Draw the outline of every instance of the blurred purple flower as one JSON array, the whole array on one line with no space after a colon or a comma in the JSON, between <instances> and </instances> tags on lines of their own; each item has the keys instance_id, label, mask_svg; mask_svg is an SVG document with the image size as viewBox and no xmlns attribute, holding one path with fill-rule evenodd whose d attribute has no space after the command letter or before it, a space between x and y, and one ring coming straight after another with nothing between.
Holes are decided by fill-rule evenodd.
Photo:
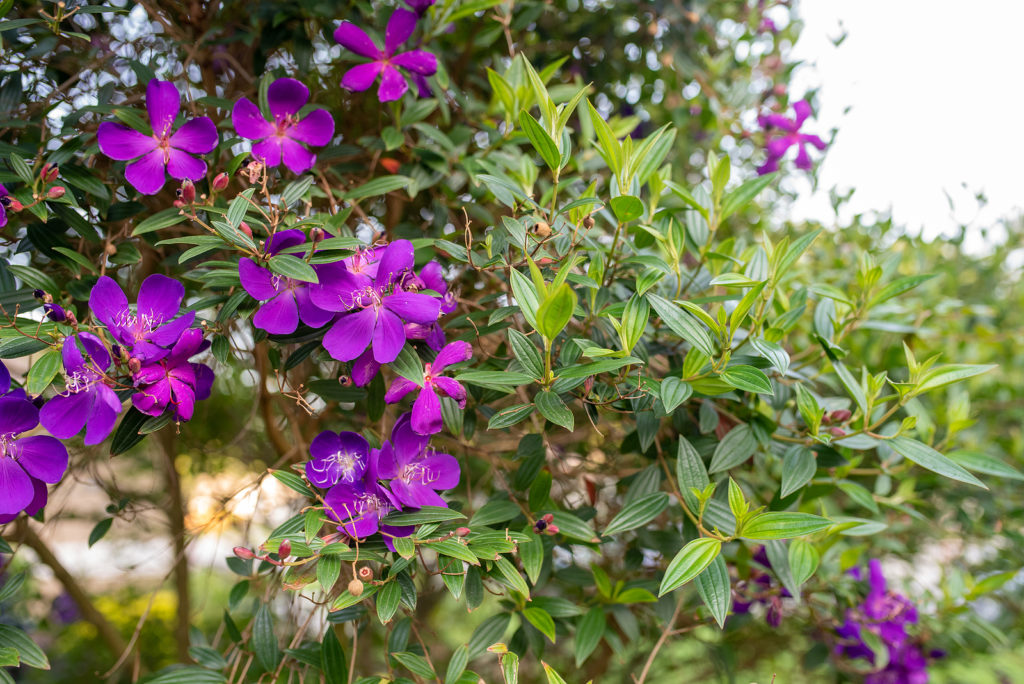
<instances>
[{"instance_id":1,"label":"blurred purple flower","mask_svg":"<svg viewBox=\"0 0 1024 684\"><path fill-rule=\"evenodd\" d=\"M206 365L189 361L189 359L204 350L209 344L203 340L203 332L198 329L191 329L182 334L167 356L143 366L132 376L138 392L132 395L132 402L136 409L150 416L160 416L170 407L174 421L188 421L193 415L195 402L209 397L214 377L213 371Z\"/></svg>"},{"instance_id":2,"label":"blurred purple flower","mask_svg":"<svg viewBox=\"0 0 1024 684\"><path fill-rule=\"evenodd\" d=\"M81 616L80 612L76 603L69 593L65 591L60 594L54 599L51 609L54 616L58 622L67 625L78 621Z\"/></svg>"},{"instance_id":3,"label":"blurred purple flower","mask_svg":"<svg viewBox=\"0 0 1024 684\"><path fill-rule=\"evenodd\" d=\"M239 276L243 287L250 296L263 303L253 318L253 325L272 334L289 334L295 332L300 321L313 328L319 328L325 325L334 317L334 313L317 307L310 299L308 283L278 275L248 259L240 259L239 264ZM293 229L276 232L266 243L266 253L272 256L287 248L303 244L306 239L302 230Z\"/></svg>"},{"instance_id":4,"label":"blurred purple flower","mask_svg":"<svg viewBox=\"0 0 1024 684\"><path fill-rule=\"evenodd\" d=\"M764 164L758 168L758 173L762 175L778 170L780 161L791 147L796 146L798 151L795 162L796 167L806 171L812 167L812 162L806 146L810 145L822 151L827 147L824 141L817 135L801 133L800 129L811 113L810 105L802 99L793 106L795 117L791 119L777 113L758 116L759 125L766 131L765 146L767 158Z\"/></svg>"},{"instance_id":5,"label":"blurred purple flower","mask_svg":"<svg viewBox=\"0 0 1024 684\"><path fill-rule=\"evenodd\" d=\"M252 155L268 166L277 166L283 162L287 168L297 174L303 173L314 165L317 157L303 145L320 146L328 144L334 135L335 123L330 113L324 109L314 109L304 117L299 117L299 112L309 99L309 89L300 81L289 78L282 78L274 81L267 90L268 106L274 121L266 121L257 105L247 98L240 99L234 106L232 112L232 124L241 137L258 141L252 147Z\"/></svg>"},{"instance_id":6,"label":"blurred purple flower","mask_svg":"<svg viewBox=\"0 0 1024 684\"><path fill-rule=\"evenodd\" d=\"M419 15L423 15L428 9L436 3L436 0L403 0L404 3Z\"/></svg>"},{"instance_id":7,"label":"blurred purple flower","mask_svg":"<svg viewBox=\"0 0 1024 684\"><path fill-rule=\"evenodd\" d=\"M423 50L413 50L396 55L399 47L407 41L414 31L417 20L417 14L404 9L396 9L390 17L385 32L385 46L382 51L363 30L348 21L343 21L334 34L335 40L345 48L372 61L352 67L343 75L341 86L352 91L364 91L370 88L380 74L381 80L377 93L380 103L398 100L408 89L408 85L399 68L424 76L433 75L437 70L437 61L434 55Z\"/></svg>"},{"instance_id":8,"label":"blurred purple flower","mask_svg":"<svg viewBox=\"0 0 1024 684\"><path fill-rule=\"evenodd\" d=\"M461 472L458 462L453 456L435 452L429 445L429 437L418 433L412 428L412 415L407 413L398 419L392 431L391 442L385 442L380 451L378 468L380 477L389 480L391 490L402 505L418 508L425 506L447 507L447 502L437 493L458 486Z\"/></svg>"},{"instance_id":9,"label":"blurred purple flower","mask_svg":"<svg viewBox=\"0 0 1024 684\"><path fill-rule=\"evenodd\" d=\"M124 292L114 280L106 276L101 276L90 293L89 306L96 318L106 325L115 339L142 362L152 361L167 355L166 348L178 341L182 335L192 324L195 318L195 312L191 311L175 319L185 294L185 288L180 282L160 274L152 274L144 280L138 294L138 302L135 312L131 310Z\"/></svg>"},{"instance_id":10,"label":"blurred purple flower","mask_svg":"<svg viewBox=\"0 0 1024 684\"><path fill-rule=\"evenodd\" d=\"M40 420L45 429L57 438L70 439L86 427L85 445L101 444L112 431L122 405L113 389L105 383L105 374L112 364L110 354L99 338L91 333L81 333L65 338L62 351L66 390L48 401L40 411Z\"/></svg>"},{"instance_id":11,"label":"blurred purple flower","mask_svg":"<svg viewBox=\"0 0 1024 684\"><path fill-rule=\"evenodd\" d=\"M215 124L209 117L199 117L189 120L176 131L171 129L180 108L180 94L172 82L153 79L148 83L146 104L153 133L148 135L114 122L101 122L98 131L98 143L101 151L110 158L122 161L134 160L125 168L125 177L140 193L152 195L158 193L165 183L165 170L175 179L197 181L204 177L207 167L205 162L193 156L210 152L217 146L218 136Z\"/></svg>"},{"instance_id":12,"label":"blurred purple flower","mask_svg":"<svg viewBox=\"0 0 1024 684\"><path fill-rule=\"evenodd\" d=\"M353 484L361 480L367 469L369 458L370 446L366 439L357 433L351 432L337 433L327 430L318 434L312 441L309 448L312 457L305 465L306 476L312 484L322 488L332 487L340 482Z\"/></svg>"},{"instance_id":13,"label":"blurred purple flower","mask_svg":"<svg viewBox=\"0 0 1024 684\"><path fill-rule=\"evenodd\" d=\"M463 385L451 378L440 375L447 366L469 360L472 356L472 347L465 341L455 341L444 347L432 363L426 363L424 367L424 380L422 385L400 376L396 377L385 396L386 403L396 403L415 389L420 389L419 395L414 403L411 414L411 428L420 435L430 435L441 431L443 424L440 400L438 391L456 400L462 409L466 405L466 391Z\"/></svg>"},{"instance_id":14,"label":"blurred purple flower","mask_svg":"<svg viewBox=\"0 0 1024 684\"><path fill-rule=\"evenodd\" d=\"M9 522L23 510L28 509L32 515L46 504L46 483L54 484L60 481L68 467L68 453L63 444L52 436L38 435L18 438L19 434L35 429L39 422L39 409L32 403L20 397L6 396L0 399L0 522Z\"/></svg>"}]
</instances>

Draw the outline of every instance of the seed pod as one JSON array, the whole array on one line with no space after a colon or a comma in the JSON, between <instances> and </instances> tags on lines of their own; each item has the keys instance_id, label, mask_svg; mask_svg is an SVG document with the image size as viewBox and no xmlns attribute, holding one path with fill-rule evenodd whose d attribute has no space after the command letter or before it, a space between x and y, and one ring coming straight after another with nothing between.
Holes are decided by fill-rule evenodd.
<instances>
[{"instance_id":1,"label":"seed pod","mask_svg":"<svg viewBox=\"0 0 1024 684\"><path fill-rule=\"evenodd\" d=\"M360 580L367 581L373 578L373 573L372 569L368 566L364 565L358 569L358 575Z\"/></svg>"},{"instance_id":2,"label":"seed pod","mask_svg":"<svg viewBox=\"0 0 1024 684\"><path fill-rule=\"evenodd\" d=\"M595 222L592 216L588 215L583 220L583 224L584 228L589 229L594 226Z\"/></svg>"},{"instance_id":3,"label":"seed pod","mask_svg":"<svg viewBox=\"0 0 1024 684\"><path fill-rule=\"evenodd\" d=\"M364 589L364 583L357 579L354 579L349 582L347 589L352 596L358 597L362 594Z\"/></svg>"},{"instance_id":4,"label":"seed pod","mask_svg":"<svg viewBox=\"0 0 1024 684\"><path fill-rule=\"evenodd\" d=\"M550 236L551 232L551 228L549 224L543 221L539 221L534 227L534 232L538 237L543 238Z\"/></svg>"}]
</instances>

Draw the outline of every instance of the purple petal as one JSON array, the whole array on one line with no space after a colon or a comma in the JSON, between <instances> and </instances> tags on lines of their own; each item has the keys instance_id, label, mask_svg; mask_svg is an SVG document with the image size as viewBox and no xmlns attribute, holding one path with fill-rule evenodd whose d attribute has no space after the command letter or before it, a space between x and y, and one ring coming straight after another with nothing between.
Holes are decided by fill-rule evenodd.
<instances>
[{"instance_id":1,"label":"purple petal","mask_svg":"<svg viewBox=\"0 0 1024 684\"><path fill-rule=\"evenodd\" d=\"M391 481L391 486L395 494L403 504L411 507L420 508L428 506L446 507L446 502L430 487L417 482L409 483L397 479Z\"/></svg>"},{"instance_id":2,"label":"purple petal","mask_svg":"<svg viewBox=\"0 0 1024 684\"><path fill-rule=\"evenodd\" d=\"M796 167L802 170L808 170L812 168L813 164L806 146L801 144L797 146L798 148L798 153L795 159L795 163Z\"/></svg>"},{"instance_id":3,"label":"purple petal","mask_svg":"<svg viewBox=\"0 0 1024 684\"><path fill-rule=\"evenodd\" d=\"M153 274L146 278L142 284L137 298L139 315L153 321L155 325L168 321L176 315L179 309L185 293L184 285L179 281L160 274Z\"/></svg>"},{"instance_id":4,"label":"purple petal","mask_svg":"<svg viewBox=\"0 0 1024 684\"><path fill-rule=\"evenodd\" d=\"M376 58L380 56L380 51L367 34L361 29L352 23L344 20L334 33L334 37L337 42L347 49L359 55L370 58Z\"/></svg>"},{"instance_id":5,"label":"purple petal","mask_svg":"<svg viewBox=\"0 0 1024 684\"><path fill-rule=\"evenodd\" d=\"M426 448L429 442L429 437L416 433L411 426L412 413L404 413L396 422L392 430L391 437L396 452L400 461L404 464L416 459Z\"/></svg>"},{"instance_id":6,"label":"purple petal","mask_svg":"<svg viewBox=\"0 0 1024 684\"><path fill-rule=\"evenodd\" d=\"M465 387L457 381L451 378L442 376L434 379L434 384L443 392L448 396L458 402L460 408L465 408L467 396Z\"/></svg>"},{"instance_id":7,"label":"purple petal","mask_svg":"<svg viewBox=\"0 0 1024 684\"><path fill-rule=\"evenodd\" d=\"M232 123L235 130L241 137L253 140L258 140L271 136L276 130L275 126L264 118L257 105L247 98L243 98L234 104L232 111Z\"/></svg>"},{"instance_id":8,"label":"purple petal","mask_svg":"<svg viewBox=\"0 0 1024 684\"><path fill-rule=\"evenodd\" d=\"M143 388L137 393L132 395L131 399L134 406L140 411L148 415L157 416L161 415L167 405L170 401L170 384L165 380L154 383Z\"/></svg>"},{"instance_id":9,"label":"purple petal","mask_svg":"<svg viewBox=\"0 0 1024 684\"><path fill-rule=\"evenodd\" d=\"M334 119L328 111L323 109L314 109L306 117L290 128L287 132L288 137L300 142L315 146L322 146L328 144L333 137L335 128Z\"/></svg>"},{"instance_id":10,"label":"purple petal","mask_svg":"<svg viewBox=\"0 0 1024 684\"><path fill-rule=\"evenodd\" d=\"M306 240L305 234L299 229L278 230L267 240L265 252L272 255L289 248L303 244Z\"/></svg>"},{"instance_id":11,"label":"purple petal","mask_svg":"<svg viewBox=\"0 0 1024 684\"><path fill-rule=\"evenodd\" d=\"M289 291L285 291L262 305L253 318L253 323L255 327L262 329L271 334L291 334L297 329L299 321L298 310L294 294Z\"/></svg>"},{"instance_id":12,"label":"purple petal","mask_svg":"<svg viewBox=\"0 0 1024 684\"><path fill-rule=\"evenodd\" d=\"M427 288L434 290L440 294L444 294L447 290L447 283L444 278L442 266L436 261L433 260L424 265L420 271L419 276Z\"/></svg>"},{"instance_id":13,"label":"purple petal","mask_svg":"<svg viewBox=\"0 0 1024 684\"><path fill-rule=\"evenodd\" d=\"M0 395L8 393L11 386L11 378L10 373L3 362L0 362Z\"/></svg>"},{"instance_id":14,"label":"purple petal","mask_svg":"<svg viewBox=\"0 0 1024 684\"><path fill-rule=\"evenodd\" d=\"M101 276L91 290L89 301L89 306L95 317L108 326L113 326L118 319L128 310L128 303L127 298L120 286L111 278L107 276Z\"/></svg>"},{"instance_id":15,"label":"purple petal","mask_svg":"<svg viewBox=\"0 0 1024 684\"><path fill-rule=\"evenodd\" d=\"M400 376L395 378L385 395L385 402L389 404L398 402L409 393L421 386L406 378Z\"/></svg>"},{"instance_id":16,"label":"purple petal","mask_svg":"<svg viewBox=\"0 0 1024 684\"><path fill-rule=\"evenodd\" d=\"M390 59L390 63L403 68L420 75L427 76L435 74L438 68L436 56L429 52L422 50L414 50L395 56Z\"/></svg>"},{"instance_id":17,"label":"purple petal","mask_svg":"<svg viewBox=\"0 0 1024 684\"><path fill-rule=\"evenodd\" d=\"M113 430L117 417L121 410L121 403L116 394L111 388L101 385L96 388L93 412L88 422L84 442L87 445L99 444L105 440Z\"/></svg>"},{"instance_id":18,"label":"purple petal","mask_svg":"<svg viewBox=\"0 0 1024 684\"><path fill-rule=\"evenodd\" d=\"M341 317L337 321L323 338L323 346L334 359L342 361L350 361L356 358L365 350L372 340L376 321L376 313L372 307Z\"/></svg>"},{"instance_id":19,"label":"purple petal","mask_svg":"<svg viewBox=\"0 0 1024 684\"><path fill-rule=\"evenodd\" d=\"M465 361L471 359L473 354L471 345L467 342L463 341L456 341L449 344L442 349L431 364L432 371L436 374L449 365Z\"/></svg>"},{"instance_id":20,"label":"purple petal","mask_svg":"<svg viewBox=\"0 0 1024 684\"><path fill-rule=\"evenodd\" d=\"M398 281L399 276L406 270L413 268L415 249L410 240L400 239L392 242L387 246L380 257L375 282L378 287L383 289Z\"/></svg>"},{"instance_id":21,"label":"purple petal","mask_svg":"<svg viewBox=\"0 0 1024 684\"><path fill-rule=\"evenodd\" d=\"M327 311L339 312L350 311L354 305L355 296L354 292L362 289L367 285L366 281L348 271L342 263L336 263L317 265L316 270L318 275L319 283L313 284L309 287L310 298L313 304Z\"/></svg>"},{"instance_id":22,"label":"purple petal","mask_svg":"<svg viewBox=\"0 0 1024 684\"><path fill-rule=\"evenodd\" d=\"M6 208L0 203L0 228L6 226L8 221L6 213ZM1 196L6 196L6 193L0 195Z\"/></svg>"},{"instance_id":23,"label":"purple petal","mask_svg":"<svg viewBox=\"0 0 1024 684\"><path fill-rule=\"evenodd\" d=\"M135 159L156 149L159 141L152 136L146 135L120 124L111 122L104 122L99 125L97 136L97 140L102 153L113 159L122 161Z\"/></svg>"},{"instance_id":24,"label":"purple petal","mask_svg":"<svg viewBox=\"0 0 1024 684\"><path fill-rule=\"evenodd\" d=\"M458 486L461 471L457 459L448 454L435 453L421 460L421 464L429 474L430 486L437 490L447 490Z\"/></svg>"},{"instance_id":25,"label":"purple petal","mask_svg":"<svg viewBox=\"0 0 1024 684\"><path fill-rule=\"evenodd\" d=\"M47 484L35 478L31 478L34 489L33 500L25 506L24 510L27 515L32 516L36 515L47 503Z\"/></svg>"},{"instance_id":26,"label":"purple petal","mask_svg":"<svg viewBox=\"0 0 1024 684\"><path fill-rule=\"evenodd\" d=\"M240 259L239 264L239 276L242 286L248 294L258 301L264 301L276 296L277 291L273 283L273 274L267 269L261 268L249 259Z\"/></svg>"},{"instance_id":27,"label":"purple petal","mask_svg":"<svg viewBox=\"0 0 1024 684\"><path fill-rule=\"evenodd\" d=\"M385 32L385 53L389 56L394 54L399 46L405 43L412 34L415 28L418 18L416 14L407 10L399 8L394 11L390 17Z\"/></svg>"},{"instance_id":28,"label":"purple petal","mask_svg":"<svg viewBox=\"0 0 1024 684\"><path fill-rule=\"evenodd\" d=\"M0 514L17 514L33 501L34 489L32 481L22 468L12 458L2 457L0 461Z\"/></svg>"},{"instance_id":29,"label":"purple petal","mask_svg":"<svg viewBox=\"0 0 1024 684\"><path fill-rule=\"evenodd\" d=\"M370 88L383 68L383 63L376 61L368 63L354 66L347 71L343 76L341 82L341 86L348 90L358 92L364 91Z\"/></svg>"},{"instance_id":30,"label":"purple petal","mask_svg":"<svg viewBox=\"0 0 1024 684\"><path fill-rule=\"evenodd\" d=\"M440 432L443 426L440 399L432 387L428 386L423 388L413 405L412 411L411 426L414 431L422 435L430 435Z\"/></svg>"},{"instance_id":31,"label":"purple petal","mask_svg":"<svg viewBox=\"0 0 1024 684\"><path fill-rule=\"evenodd\" d=\"M172 345L179 339L182 334L192 326L196 315L196 311L189 311L181 317L174 319L170 322L158 327L148 334L148 341L159 347ZM133 348L133 355L143 360L155 360L163 355L157 350L145 349L140 343Z\"/></svg>"},{"instance_id":32,"label":"purple petal","mask_svg":"<svg viewBox=\"0 0 1024 684\"><path fill-rule=\"evenodd\" d=\"M436 322L440 315L441 300L434 296L418 293L399 292L383 298L382 302L385 307L407 321L424 324Z\"/></svg>"},{"instance_id":33,"label":"purple petal","mask_svg":"<svg viewBox=\"0 0 1024 684\"><path fill-rule=\"evenodd\" d=\"M811 144L819 150L823 150L828 146L818 135L810 134L801 134L801 140L805 143Z\"/></svg>"},{"instance_id":34,"label":"purple petal","mask_svg":"<svg viewBox=\"0 0 1024 684\"><path fill-rule=\"evenodd\" d=\"M191 419L194 413L195 393L192 385L176 380L173 378L169 378L172 394L172 401L174 408L174 417L178 420L183 421L187 421Z\"/></svg>"},{"instance_id":35,"label":"purple petal","mask_svg":"<svg viewBox=\"0 0 1024 684\"><path fill-rule=\"evenodd\" d=\"M300 318L303 323L313 328L318 328L322 327L334 319L334 312L324 310L316 306L310 299L310 288L306 286L298 289L294 290Z\"/></svg>"},{"instance_id":36,"label":"purple petal","mask_svg":"<svg viewBox=\"0 0 1024 684\"><path fill-rule=\"evenodd\" d=\"M404 329L401 320L393 313L385 309L380 309L378 313L372 343L375 359L382 364L394 362L405 343Z\"/></svg>"},{"instance_id":37,"label":"purple petal","mask_svg":"<svg viewBox=\"0 0 1024 684\"><path fill-rule=\"evenodd\" d=\"M811 108L809 104L806 100L801 100L794 104L793 107L795 115L795 128L799 129L806 120L811 114Z\"/></svg>"},{"instance_id":38,"label":"purple petal","mask_svg":"<svg viewBox=\"0 0 1024 684\"><path fill-rule=\"evenodd\" d=\"M44 482L52 484L59 482L68 468L68 452L64 445L58 440L53 437L42 435L22 438L16 443L20 449L18 461L28 474Z\"/></svg>"},{"instance_id":39,"label":"purple petal","mask_svg":"<svg viewBox=\"0 0 1024 684\"><path fill-rule=\"evenodd\" d=\"M39 410L29 401L14 397L0 398L0 435L20 434L34 428L39 422ZM1 457L0 460L6 460Z\"/></svg>"},{"instance_id":40,"label":"purple petal","mask_svg":"<svg viewBox=\"0 0 1024 684\"><path fill-rule=\"evenodd\" d=\"M95 398L92 392L85 391L64 396L58 395L49 400L39 412L40 421L45 429L52 435L60 439L68 439L78 434L85 425L93 409Z\"/></svg>"},{"instance_id":41,"label":"purple petal","mask_svg":"<svg viewBox=\"0 0 1024 684\"><path fill-rule=\"evenodd\" d=\"M205 176L207 168L207 163L185 152L173 148L169 149L167 171L173 178L181 180L186 178L195 181L201 180Z\"/></svg>"},{"instance_id":42,"label":"purple petal","mask_svg":"<svg viewBox=\"0 0 1024 684\"><path fill-rule=\"evenodd\" d=\"M300 81L290 78L279 78L270 85L267 92L269 110L276 121L282 119L299 111L309 100L309 89Z\"/></svg>"},{"instance_id":43,"label":"purple petal","mask_svg":"<svg viewBox=\"0 0 1024 684\"><path fill-rule=\"evenodd\" d=\"M267 166L272 167L280 165L281 161L281 145L282 139L276 136L267 139L252 146L252 155L256 158L262 160Z\"/></svg>"},{"instance_id":44,"label":"purple petal","mask_svg":"<svg viewBox=\"0 0 1024 684\"><path fill-rule=\"evenodd\" d=\"M395 450L390 442L384 441L380 450L371 450L370 469L369 467L371 477L375 480L379 479L388 480L397 477L399 465L396 457Z\"/></svg>"},{"instance_id":45,"label":"purple petal","mask_svg":"<svg viewBox=\"0 0 1024 684\"><path fill-rule=\"evenodd\" d=\"M210 118L203 116L188 121L168 139L173 148L194 154L204 154L212 151L217 146L219 139L216 126Z\"/></svg>"},{"instance_id":46,"label":"purple petal","mask_svg":"<svg viewBox=\"0 0 1024 684\"><path fill-rule=\"evenodd\" d=\"M153 79L148 83L146 104L149 114L151 126L155 135L159 138L168 134L180 108L180 95L174 84L168 81Z\"/></svg>"},{"instance_id":47,"label":"purple petal","mask_svg":"<svg viewBox=\"0 0 1024 684\"><path fill-rule=\"evenodd\" d=\"M373 357L372 349L367 349L353 362L352 369L351 378L355 387L363 387L369 384L379 371L380 365Z\"/></svg>"},{"instance_id":48,"label":"purple petal","mask_svg":"<svg viewBox=\"0 0 1024 684\"><path fill-rule=\"evenodd\" d=\"M408 85L401 73L395 68L389 65L385 65L382 69L382 73L381 82L378 89L378 98L380 102L389 102L398 100L408 89Z\"/></svg>"},{"instance_id":49,"label":"purple petal","mask_svg":"<svg viewBox=\"0 0 1024 684\"><path fill-rule=\"evenodd\" d=\"M380 530L386 546L390 551L395 552L394 541L395 538L401 538L410 536L415 530L415 526L395 526L381 525ZM909 684L920 684L917 682L913 682Z\"/></svg>"},{"instance_id":50,"label":"purple petal","mask_svg":"<svg viewBox=\"0 0 1024 684\"><path fill-rule=\"evenodd\" d=\"M308 150L300 144L288 138L283 138L280 142L282 150L282 159L286 167L294 173L300 174L311 168L314 164L316 160L316 155Z\"/></svg>"},{"instance_id":51,"label":"purple petal","mask_svg":"<svg viewBox=\"0 0 1024 684\"><path fill-rule=\"evenodd\" d=\"M151 152L140 159L127 165L125 171L125 178L138 192L148 195L154 195L161 190L165 182L165 170L164 153L158 149Z\"/></svg>"}]
</instances>

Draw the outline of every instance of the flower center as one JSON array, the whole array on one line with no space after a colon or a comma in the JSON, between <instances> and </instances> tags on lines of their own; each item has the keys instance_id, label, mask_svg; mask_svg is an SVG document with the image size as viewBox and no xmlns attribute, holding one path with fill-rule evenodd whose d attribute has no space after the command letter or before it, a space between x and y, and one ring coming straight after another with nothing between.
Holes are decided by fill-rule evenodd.
<instances>
[{"instance_id":1,"label":"flower center","mask_svg":"<svg viewBox=\"0 0 1024 684\"><path fill-rule=\"evenodd\" d=\"M438 479L436 474L419 462L414 462L404 466L400 474L401 480L407 484L415 484L428 485L434 482Z\"/></svg>"},{"instance_id":2,"label":"flower center","mask_svg":"<svg viewBox=\"0 0 1024 684\"><path fill-rule=\"evenodd\" d=\"M7 457L16 458L20 450L17 447L14 433L8 433L4 434L0 434L0 458Z\"/></svg>"},{"instance_id":3,"label":"flower center","mask_svg":"<svg viewBox=\"0 0 1024 684\"><path fill-rule=\"evenodd\" d=\"M287 130L298 123L298 114L291 114L277 119L275 137L287 137Z\"/></svg>"},{"instance_id":4,"label":"flower center","mask_svg":"<svg viewBox=\"0 0 1024 684\"><path fill-rule=\"evenodd\" d=\"M355 470L361 463L361 455L357 453L353 453L345 451L339 451L332 455L333 461L341 471L340 480L351 483L355 480Z\"/></svg>"},{"instance_id":5,"label":"flower center","mask_svg":"<svg viewBox=\"0 0 1024 684\"><path fill-rule=\"evenodd\" d=\"M76 371L70 375L65 375L65 382L67 390L70 394L75 394L88 389L95 384L99 376L95 373L88 370L84 371Z\"/></svg>"},{"instance_id":6,"label":"flower center","mask_svg":"<svg viewBox=\"0 0 1024 684\"><path fill-rule=\"evenodd\" d=\"M163 322L162 317L141 313L132 313L129 309L124 309L115 322L119 326L127 329L132 332L136 339L140 338L157 326Z\"/></svg>"},{"instance_id":7,"label":"flower center","mask_svg":"<svg viewBox=\"0 0 1024 684\"><path fill-rule=\"evenodd\" d=\"M375 494L369 493L364 493L356 500L356 508L357 512L362 514L369 513L382 516L390 510L390 505L381 497Z\"/></svg>"}]
</instances>

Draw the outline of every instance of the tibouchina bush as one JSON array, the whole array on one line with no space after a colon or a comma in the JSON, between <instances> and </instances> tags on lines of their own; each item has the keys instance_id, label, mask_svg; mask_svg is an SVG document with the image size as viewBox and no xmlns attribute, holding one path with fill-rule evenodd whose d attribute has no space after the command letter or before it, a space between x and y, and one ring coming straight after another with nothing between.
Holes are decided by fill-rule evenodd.
<instances>
[{"instance_id":1,"label":"tibouchina bush","mask_svg":"<svg viewBox=\"0 0 1024 684\"><path fill-rule=\"evenodd\" d=\"M0 8L4 55L0 265L0 504L6 551L50 565L108 651L109 677L157 682L680 681L671 671L697 659L693 682L748 669L767 682L777 668L805 669L810 681L921 682L956 649L963 602L937 603L886 582L880 562L912 561L942 492L959 501L1020 474L991 456L956 451L957 427L937 431L936 401L992 366L933 356L904 303L930 277L904 270L879 247L809 226L771 227L766 215L796 188L828 145L815 131L811 101L789 97L787 54L798 27L789 8L748 2L689 10L619 3L418 2L395 4L229 3L183 8L136 3ZM141 649L148 611L122 635L36 532L61 516L45 506L49 489L65 486L74 477L99 477L109 453L126 473L166 469L169 501L157 500L171 523L177 593L176 666ZM240 522L228 568L239 576L209 621L189 602L189 543L206 528L186 525L181 478L222 468L229 451L249 467L252 488L269 472L292 493L289 518L265 535ZM0 625L0 664L47 668L52 663L19 627ZM116 497L88 541L112 537L137 504ZM1013 573L971 582L972 599L999 588ZM787 634L778 654L756 649ZM23 574L1 589L13 598Z\"/></svg>"}]
</instances>

